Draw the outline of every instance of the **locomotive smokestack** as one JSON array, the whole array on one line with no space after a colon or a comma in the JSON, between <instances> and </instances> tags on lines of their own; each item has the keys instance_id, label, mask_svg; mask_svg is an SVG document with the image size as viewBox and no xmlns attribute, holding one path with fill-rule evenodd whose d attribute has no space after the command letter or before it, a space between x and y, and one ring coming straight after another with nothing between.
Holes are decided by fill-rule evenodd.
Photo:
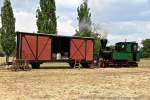
<instances>
[{"instance_id":1,"label":"locomotive smokestack","mask_svg":"<svg viewBox=\"0 0 150 100\"><path fill-rule=\"evenodd\" d=\"M101 39L101 45L102 49L106 49L106 47L108 40L106 39Z\"/></svg>"}]
</instances>

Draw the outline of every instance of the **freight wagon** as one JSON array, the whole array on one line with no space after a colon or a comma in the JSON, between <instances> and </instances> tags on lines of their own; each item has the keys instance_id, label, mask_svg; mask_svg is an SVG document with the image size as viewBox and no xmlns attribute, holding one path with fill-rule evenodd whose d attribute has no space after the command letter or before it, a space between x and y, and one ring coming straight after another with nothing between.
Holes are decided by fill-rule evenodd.
<instances>
[{"instance_id":1,"label":"freight wagon","mask_svg":"<svg viewBox=\"0 0 150 100\"><path fill-rule=\"evenodd\" d=\"M76 62L80 62L80 64L84 67L89 67L89 64L93 63L94 53L94 39L92 38L86 38L74 36L74 37L65 36L51 35L45 34L31 33L17 32L17 51L16 58L28 61L32 66L32 68L40 68L40 64L47 62L65 62L69 63L70 67L74 67L75 63Z\"/></svg>"}]
</instances>

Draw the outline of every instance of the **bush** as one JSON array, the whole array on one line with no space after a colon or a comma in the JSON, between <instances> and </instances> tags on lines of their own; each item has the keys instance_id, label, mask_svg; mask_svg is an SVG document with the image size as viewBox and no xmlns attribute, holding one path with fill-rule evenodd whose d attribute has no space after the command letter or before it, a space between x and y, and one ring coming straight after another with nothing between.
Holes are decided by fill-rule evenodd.
<instances>
[{"instance_id":1,"label":"bush","mask_svg":"<svg viewBox=\"0 0 150 100\"><path fill-rule=\"evenodd\" d=\"M4 57L6 55L2 52L0 52L0 57Z\"/></svg>"},{"instance_id":2,"label":"bush","mask_svg":"<svg viewBox=\"0 0 150 100\"><path fill-rule=\"evenodd\" d=\"M0 57L4 57L5 55L5 54L2 49L1 44L0 47Z\"/></svg>"}]
</instances>

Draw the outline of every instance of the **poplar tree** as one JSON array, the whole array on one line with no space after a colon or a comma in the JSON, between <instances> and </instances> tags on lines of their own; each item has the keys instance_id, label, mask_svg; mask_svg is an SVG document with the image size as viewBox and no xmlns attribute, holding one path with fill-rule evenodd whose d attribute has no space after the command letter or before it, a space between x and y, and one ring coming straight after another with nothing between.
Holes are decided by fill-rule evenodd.
<instances>
[{"instance_id":1,"label":"poplar tree","mask_svg":"<svg viewBox=\"0 0 150 100\"><path fill-rule=\"evenodd\" d=\"M37 19L37 24L38 32L41 33L56 34L57 32L57 22L56 13L56 9L55 0L40 0L40 5L38 9L37 10L37 17L36 15Z\"/></svg>"},{"instance_id":2,"label":"poplar tree","mask_svg":"<svg viewBox=\"0 0 150 100\"><path fill-rule=\"evenodd\" d=\"M15 27L15 18L13 12L13 11L10 0L4 0L3 7L2 5L1 12L1 20L2 26L0 30L1 44L3 50L6 56L6 62L10 61L9 60L9 58L14 51L16 46L16 41L15 36L16 38Z\"/></svg>"},{"instance_id":3,"label":"poplar tree","mask_svg":"<svg viewBox=\"0 0 150 100\"><path fill-rule=\"evenodd\" d=\"M91 35L92 26L91 28L92 23L91 18L90 8L88 6L88 0L83 0L83 3L77 8L78 18L77 16L78 22L79 31L78 29L77 31L77 35L79 36L88 37L92 36Z\"/></svg>"}]
</instances>

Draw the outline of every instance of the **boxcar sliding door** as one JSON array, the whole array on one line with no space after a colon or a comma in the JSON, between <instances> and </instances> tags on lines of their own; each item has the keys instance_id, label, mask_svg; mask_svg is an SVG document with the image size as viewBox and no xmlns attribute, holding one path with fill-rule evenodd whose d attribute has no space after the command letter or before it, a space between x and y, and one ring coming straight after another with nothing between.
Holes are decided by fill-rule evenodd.
<instances>
[{"instance_id":1,"label":"boxcar sliding door","mask_svg":"<svg viewBox=\"0 0 150 100\"><path fill-rule=\"evenodd\" d=\"M52 56L51 49L51 38L48 36L40 36L39 34L38 39L38 49L37 53L38 51L37 58L38 60L45 61L50 61Z\"/></svg>"},{"instance_id":2,"label":"boxcar sliding door","mask_svg":"<svg viewBox=\"0 0 150 100\"><path fill-rule=\"evenodd\" d=\"M33 34L21 34L21 40L20 42L19 40L21 49L19 50L21 54L20 59L22 59L31 61L35 62L33 61L50 61L51 59L51 40L50 36L41 35Z\"/></svg>"},{"instance_id":3,"label":"boxcar sliding door","mask_svg":"<svg viewBox=\"0 0 150 100\"><path fill-rule=\"evenodd\" d=\"M70 53L70 58L74 60L84 60L85 58L85 49L86 43L85 45L85 40L81 39L73 39L71 40Z\"/></svg>"},{"instance_id":4,"label":"boxcar sliding door","mask_svg":"<svg viewBox=\"0 0 150 100\"><path fill-rule=\"evenodd\" d=\"M38 38L34 35L31 35L21 34L21 59L30 60L36 60L36 47L37 43L36 45L37 39Z\"/></svg>"},{"instance_id":5,"label":"boxcar sliding door","mask_svg":"<svg viewBox=\"0 0 150 100\"><path fill-rule=\"evenodd\" d=\"M80 60L89 61L93 61L93 56L94 48L94 44L93 40L89 39L79 39L81 38L78 39L74 38L73 40L72 38L70 45L71 43L70 50L70 58L73 60Z\"/></svg>"}]
</instances>

